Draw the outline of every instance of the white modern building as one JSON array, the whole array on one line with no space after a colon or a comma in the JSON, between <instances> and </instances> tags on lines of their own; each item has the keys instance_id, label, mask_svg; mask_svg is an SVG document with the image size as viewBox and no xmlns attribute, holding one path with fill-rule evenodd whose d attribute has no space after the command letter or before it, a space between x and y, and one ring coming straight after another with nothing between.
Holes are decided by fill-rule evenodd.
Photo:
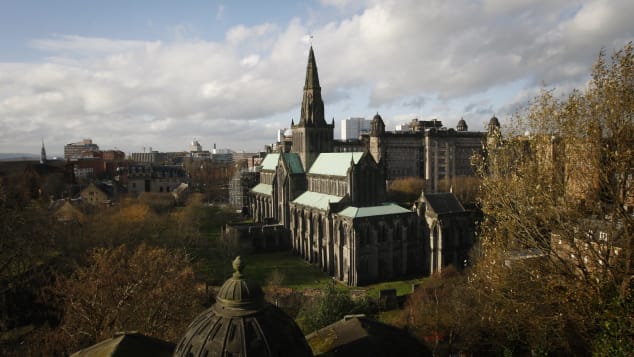
<instances>
[{"instance_id":1,"label":"white modern building","mask_svg":"<svg viewBox=\"0 0 634 357\"><path fill-rule=\"evenodd\" d=\"M368 120L362 117L349 117L341 120L341 140L357 140L361 134L369 133L371 126L371 120Z\"/></svg>"}]
</instances>

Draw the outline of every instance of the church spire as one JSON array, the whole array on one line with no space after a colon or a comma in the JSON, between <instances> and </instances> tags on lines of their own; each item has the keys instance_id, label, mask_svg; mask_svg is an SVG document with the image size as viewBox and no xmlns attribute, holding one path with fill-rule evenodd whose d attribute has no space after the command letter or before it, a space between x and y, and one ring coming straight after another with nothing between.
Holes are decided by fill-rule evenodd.
<instances>
[{"instance_id":1,"label":"church spire","mask_svg":"<svg viewBox=\"0 0 634 357\"><path fill-rule=\"evenodd\" d=\"M301 126L326 127L327 125L324 116L324 104L321 95L321 89L319 82L317 67L313 49L311 45L309 52L304 90L302 104L300 120L298 125Z\"/></svg>"},{"instance_id":2,"label":"church spire","mask_svg":"<svg viewBox=\"0 0 634 357\"><path fill-rule=\"evenodd\" d=\"M298 124L292 126L292 144L291 151L299 155L305 171L308 171L320 153L328 152L332 152L333 148L333 138L334 124L328 124L325 119L324 110L324 105L321 94L316 62L312 45L309 51L305 83L303 90L303 95L300 118Z\"/></svg>"},{"instance_id":3,"label":"church spire","mask_svg":"<svg viewBox=\"0 0 634 357\"><path fill-rule=\"evenodd\" d=\"M40 164L45 164L47 160L46 156L46 152L43 139L42 140L41 152L40 159Z\"/></svg>"},{"instance_id":4,"label":"church spire","mask_svg":"<svg viewBox=\"0 0 634 357\"><path fill-rule=\"evenodd\" d=\"M320 87L316 62L312 46L311 45L309 52L306 75L304 90L309 89L316 89L320 90Z\"/></svg>"}]
</instances>

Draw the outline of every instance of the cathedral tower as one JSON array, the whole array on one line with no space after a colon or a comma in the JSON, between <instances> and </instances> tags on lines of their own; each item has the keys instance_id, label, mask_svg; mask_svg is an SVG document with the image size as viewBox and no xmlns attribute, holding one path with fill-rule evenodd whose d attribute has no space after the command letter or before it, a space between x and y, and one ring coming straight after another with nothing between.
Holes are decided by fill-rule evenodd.
<instances>
[{"instance_id":1,"label":"cathedral tower","mask_svg":"<svg viewBox=\"0 0 634 357\"><path fill-rule=\"evenodd\" d=\"M306 76L302 102L300 120L297 125L292 125L292 152L299 154L305 170L308 171L310 167L319 154L323 152L332 152L333 148L333 143L334 121L331 125L326 123L324 115L324 104L321 95L321 89L319 82L317 67L312 46L310 48L306 72Z\"/></svg>"},{"instance_id":2,"label":"cathedral tower","mask_svg":"<svg viewBox=\"0 0 634 357\"><path fill-rule=\"evenodd\" d=\"M382 138L385 133L385 126L384 122L381 117L378 113L373 117L371 125L370 140L370 153L376 162L378 163L386 157L385 150L385 146L382 142Z\"/></svg>"}]
</instances>

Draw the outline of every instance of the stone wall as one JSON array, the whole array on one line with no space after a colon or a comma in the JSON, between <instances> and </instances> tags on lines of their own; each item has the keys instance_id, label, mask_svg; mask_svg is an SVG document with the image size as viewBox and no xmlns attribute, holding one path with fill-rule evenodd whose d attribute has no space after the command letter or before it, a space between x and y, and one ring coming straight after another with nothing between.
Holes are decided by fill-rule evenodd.
<instances>
[{"instance_id":1,"label":"stone wall","mask_svg":"<svg viewBox=\"0 0 634 357\"><path fill-rule=\"evenodd\" d=\"M246 253L252 253L281 251L290 249L290 231L281 224L245 224L235 225L227 224L224 228L222 234L223 239L227 240L239 247L240 251Z\"/></svg>"}]
</instances>

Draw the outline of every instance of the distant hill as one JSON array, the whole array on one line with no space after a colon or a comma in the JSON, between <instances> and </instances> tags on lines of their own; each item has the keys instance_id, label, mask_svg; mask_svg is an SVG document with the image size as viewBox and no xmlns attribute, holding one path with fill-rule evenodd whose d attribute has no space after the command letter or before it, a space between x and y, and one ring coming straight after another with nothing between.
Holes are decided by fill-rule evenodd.
<instances>
[{"instance_id":1,"label":"distant hill","mask_svg":"<svg viewBox=\"0 0 634 357\"><path fill-rule=\"evenodd\" d=\"M5 161L12 161L35 160L39 160L39 155L24 153L0 153L0 160Z\"/></svg>"},{"instance_id":2,"label":"distant hill","mask_svg":"<svg viewBox=\"0 0 634 357\"><path fill-rule=\"evenodd\" d=\"M30 161L35 160L39 161L40 156L39 154L23 153L0 153L0 161ZM47 155L48 159L51 160L54 158L54 155Z\"/></svg>"}]
</instances>

